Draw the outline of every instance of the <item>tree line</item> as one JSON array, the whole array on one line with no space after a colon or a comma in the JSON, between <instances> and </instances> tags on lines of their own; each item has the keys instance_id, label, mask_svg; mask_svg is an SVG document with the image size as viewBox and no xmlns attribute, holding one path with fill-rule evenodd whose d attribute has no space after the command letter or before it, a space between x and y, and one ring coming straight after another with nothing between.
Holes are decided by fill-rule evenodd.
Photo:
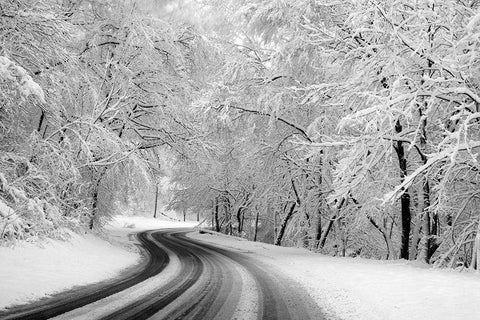
<instances>
[{"instance_id":1,"label":"tree line","mask_svg":"<svg viewBox=\"0 0 480 320\"><path fill-rule=\"evenodd\" d=\"M37 1L35 6L11 0L0 6L1 145L2 155L0 162L2 238L15 238L54 229L50 224L95 226L108 217L108 211L146 185L138 180L153 181L162 173L159 157L168 152L175 164L169 174L175 186L169 207L195 216L199 213L214 230L279 245L300 246L328 254L374 258L418 260L438 266L477 268L480 261L480 228L478 175L479 125L479 46L480 28L479 1L415 1L411 0L363 1L206 1L186 16L164 19L149 17L135 2L77 1Z\"/></svg>"},{"instance_id":2,"label":"tree line","mask_svg":"<svg viewBox=\"0 0 480 320\"><path fill-rule=\"evenodd\" d=\"M187 135L187 130L182 124L186 115L179 106L187 105L194 83L191 76L195 58L193 51L198 37L187 24L174 25L142 14L132 2L67 0L63 1L43 0L35 1L7 0L0 4L0 223L1 240L28 239L44 236L61 236L65 229L83 230L100 227L116 212L135 197L137 202L150 200L142 193L149 192L148 185L162 174L158 159L164 146L172 146Z\"/></svg>"},{"instance_id":3,"label":"tree line","mask_svg":"<svg viewBox=\"0 0 480 320\"><path fill-rule=\"evenodd\" d=\"M479 1L427 1L389 0L385 1L232 1L222 5L226 13L223 22L236 34L223 38L217 70L201 98L202 109L212 115L203 143L193 157L181 160L176 177L182 189L177 191L178 201L191 199L190 208L210 214L212 227L219 231L277 244L300 246L332 254L378 258L418 260L441 266L478 268L480 243L478 205L479 95L478 61Z\"/></svg>"}]
</instances>

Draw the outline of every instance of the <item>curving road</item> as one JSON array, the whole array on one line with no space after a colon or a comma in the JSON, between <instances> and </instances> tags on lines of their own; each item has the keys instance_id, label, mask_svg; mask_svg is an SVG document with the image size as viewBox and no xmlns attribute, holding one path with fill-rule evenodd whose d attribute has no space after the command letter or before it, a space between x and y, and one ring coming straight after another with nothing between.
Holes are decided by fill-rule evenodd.
<instances>
[{"instance_id":1,"label":"curving road","mask_svg":"<svg viewBox=\"0 0 480 320\"><path fill-rule=\"evenodd\" d=\"M0 319L110 319L261 319L323 319L321 311L306 293L289 280L273 272L266 266L251 258L248 254L229 250L194 240L184 235L192 230L178 229L142 232L136 235L148 257L142 263L126 271L122 277L93 285L75 289L34 304L16 307L0 313Z\"/></svg>"}]
</instances>

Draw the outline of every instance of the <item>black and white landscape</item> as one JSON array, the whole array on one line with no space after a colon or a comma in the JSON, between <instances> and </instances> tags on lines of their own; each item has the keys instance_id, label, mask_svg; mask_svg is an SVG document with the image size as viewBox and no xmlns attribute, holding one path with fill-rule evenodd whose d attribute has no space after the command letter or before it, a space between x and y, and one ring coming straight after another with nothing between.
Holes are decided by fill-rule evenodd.
<instances>
[{"instance_id":1,"label":"black and white landscape","mask_svg":"<svg viewBox=\"0 0 480 320\"><path fill-rule=\"evenodd\" d=\"M480 82L480 1L474 0L225 0L0 0L0 319L480 319Z\"/></svg>"}]
</instances>

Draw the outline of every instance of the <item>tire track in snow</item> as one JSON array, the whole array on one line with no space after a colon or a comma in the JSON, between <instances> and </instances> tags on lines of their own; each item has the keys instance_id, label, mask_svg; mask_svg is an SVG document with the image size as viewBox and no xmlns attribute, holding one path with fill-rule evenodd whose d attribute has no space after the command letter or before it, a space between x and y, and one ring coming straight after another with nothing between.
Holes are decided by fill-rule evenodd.
<instances>
[{"instance_id":1,"label":"tire track in snow","mask_svg":"<svg viewBox=\"0 0 480 320\"><path fill-rule=\"evenodd\" d=\"M30 304L12 307L0 312L0 319L7 320L14 320L31 319L40 320L49 319L67 312L74 309L79 308L129 288L163 271L169 264L169 256L165 250L151 239L148 232L141 232L136 236L147 254L148 259L133 267L128 269L123 276L108 280L92 285L84 286L54 295L50 298L41 300L37 302Z\"/></svg>"},{"instance_id":2,"label":"tire track in snow","mask_svg":"<svg viewBox=\"0 0 480 320\"><path fill-rule=\"evenodd\" d=\"M162 245L162 243L153 237L152 232L148 232L147 236L148 240L154 243L168 254L169 258L169 263L162 272L150 278L146 281L137 284L125 290L83 307L61 315L52 319L59 320L83 320L98 319L105 317L128 304L133 302L138 299L143 299L148 296L151 292L155 291L165 286L173 280L171 280L179 275L181 268L181 263L179 258L173 251Z\"/></svg>"},{"instance_id":3,"label":"tire track in snow","mask_svg":"<svg viewBox=\"0 0 480 320\"><path fill-rule=\"evenodd\" d=\"M298 293L293 284L284 278L271 272L267 267L252 259L248 255L198 241L184 236L192 230L179 229L143 232L137 236L151 256L143 266L149 267L139 271L144 280L129 287L57 317L56 320L73 319L77 320L84 319L113 319L117 320L128 319L233 319L241 320L264 319L321 319L321 313L309 304L305 296ZM47 312L54 314L69 308L73 309L80 303L67 301L65 306L55 310L57 303L46 303ZM90 296L79 298L84 301L101 296L97 291ZM8 319L47 319L27 316L23 318L5 318ZM101 288L99 292L111 292L111 289ZM37 312L44 312L46 308L40 308ZM47 309L53 305L54 310Z\"/></svg>"}]
</instances>

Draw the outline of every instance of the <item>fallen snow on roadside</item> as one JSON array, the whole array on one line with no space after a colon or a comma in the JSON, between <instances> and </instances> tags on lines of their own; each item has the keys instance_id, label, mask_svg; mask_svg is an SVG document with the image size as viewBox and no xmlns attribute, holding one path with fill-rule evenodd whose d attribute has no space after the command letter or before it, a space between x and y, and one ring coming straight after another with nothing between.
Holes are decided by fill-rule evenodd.
<instances>
[{"instance_id":1,"label":"fallen snow on roadside","mask_svg":"<svg viewBox=\"0 0 480 320\"><path fill-rule=\"evenodd\" d=\"M287 248L230 237L193 232L188 235L192 238L208 242L242 252L267 264L300 283L319 304L330 319L389 320L403 319L416 320L449 320L480 319L480 275L476 274L426 268L408 264L403 261L385 262L355 258L336 258L313 253L305 249Z\"/></svg>"},{"instance_id":2,"label":"fallen snow on roadside","mask_svg":"<svg viewBox=\"0 0 480 320\"><path fill-rule=\"evenodd\" d=\"M68 241L50 240L42 244L43 248L33 244L23 244L14 248L0 248L0 308L13 304L21 303L44 297L48 295L74 286L97 282L116 276L121 270L138 262L140 257L138 253L115 246L104 240L92 235L81 236L73 233Z\"/></svg>"},{"instance_id":3,"label":"fallen snow on roadside","mask_svg":"<svg viewBox=\"0 0 480 320\"><path fill-rule=\"evenodd\" d=\"M140 217L117 216L105 230L108 241L90 234L84 236L73 234L68 241L48 240L39 245L25 243L12 248L0 247L0 310L12 304L20 304L39 299L47 296L76 286L89 284L105 280L119 275L121 271L139 262L140 258L138 251L131 249L136 241L130 234L144 230L164 228L190 228L196 223L189 223L158 220Z\"/></svg>"},{"instance_id":4,"label":"fallen snow on roadside","mask_svg":"<svg viewBox=\"0 0 480 320\"><path fill-rule=\"evenodd\" d=\"M198 224L198 222L191 222L189 221L185 222L181 221L165 220L156 219L139 216L123 216L119 215L114 217L112 221L106 228L108 230L120 230L124 229L132 231L137 231L157 229L182 228L192 228Z\"/></svg>"}]
</instances>

